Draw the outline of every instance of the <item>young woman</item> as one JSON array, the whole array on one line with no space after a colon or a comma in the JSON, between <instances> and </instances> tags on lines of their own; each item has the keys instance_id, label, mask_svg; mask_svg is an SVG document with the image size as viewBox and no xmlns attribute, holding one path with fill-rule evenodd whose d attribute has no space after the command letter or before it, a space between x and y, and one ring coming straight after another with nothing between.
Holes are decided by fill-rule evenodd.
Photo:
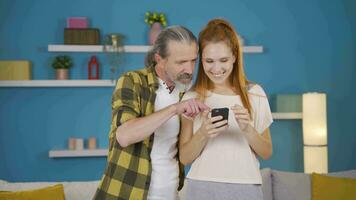
<instances>
[{"instance_id":1,"label":"young woman","mask_svg":"<svg viewBox=\"0 0 356 200\"><path fill-rule=\"evenodd\" d=\"M262 181L259 169L259 162L257 158L268 159L272 154L272 145L269 128L273 121L267 97L261 86L248 81L244 73L243 67L242 48L237 34L233 27L226 21L221 19L214 19L209 22L199 35L200 60L197 80L191 91L186 93L183 99L196 98L201 100L212 109L225 107L229 109L228 119L221 121L221 116L212 117L208 110L193 118L187 117L182 117L182 127L180 135L180 160L184 165L192 164L187 179L186 199L192 200L211 199L223 200L228 199L263 199L261 187Z\"/></svg>"}]
</instances>

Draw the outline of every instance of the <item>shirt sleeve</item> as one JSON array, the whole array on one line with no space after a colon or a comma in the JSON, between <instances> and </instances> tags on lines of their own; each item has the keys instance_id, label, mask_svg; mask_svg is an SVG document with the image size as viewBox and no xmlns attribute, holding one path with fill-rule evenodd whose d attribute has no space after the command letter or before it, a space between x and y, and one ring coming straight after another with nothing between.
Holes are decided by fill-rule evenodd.
<instances>
[{"instance_id":1,"label":"shirt sleeve","mask_svg":"<svg viewBox=\"0 0 356 200\"><path fill-rule=\"evenodd\" d=\"M140 115L139 97L137 89L131 76L127 75L124 75L119 78L112 99L112 103L113 121L112 125L116 126L116 128L121 125L125 122L132 119L139 117Z\"/></svg>"},{"instance_id":2,"label":"shirt sleeve","mask_svg":"<svg viewBox=\"0 0 356 200\"><path fill-rule=\"evenodd\" d=\"M269 101L268 103L268 98L262 87L258 86L256 86L257 88L256 94L252 94L255 95L256 95L257 100L256 103L256 107L254 111L255 115L254 125L257 132L261 134L272 124L273 120L272 114L270 108Z\"/></svg>"}]
</instances>

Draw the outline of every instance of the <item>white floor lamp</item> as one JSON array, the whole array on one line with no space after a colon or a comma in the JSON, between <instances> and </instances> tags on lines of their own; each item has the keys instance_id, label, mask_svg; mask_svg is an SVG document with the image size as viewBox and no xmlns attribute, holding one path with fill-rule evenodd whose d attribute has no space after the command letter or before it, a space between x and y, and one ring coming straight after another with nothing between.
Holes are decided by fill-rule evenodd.
<instances>
[{"instance_id":1,"label":"white floor lamp","mask_svg":"<svg viewBox=\"0 0 356 200\"><path fill-rule=\"evenodd\" d=\"M328 164L327 141L327 122L326 99L326 93L304 93L303 96L303 132L304 154L304 173L310 173L314 172L319 173L328 173Z\"/></svg>"}]
</instances>

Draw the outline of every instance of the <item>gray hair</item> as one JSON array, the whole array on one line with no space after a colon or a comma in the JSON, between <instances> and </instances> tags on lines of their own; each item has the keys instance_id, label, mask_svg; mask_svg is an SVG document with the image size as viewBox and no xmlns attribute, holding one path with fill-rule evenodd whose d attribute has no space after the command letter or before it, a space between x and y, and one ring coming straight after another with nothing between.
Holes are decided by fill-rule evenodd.
<instances>
[{"instance_id":1,"label":"gray hair","mask_svg":"<svg viewBox=\"0 0 356 200\"><path fill-rule=\"evenodd\" d=\"M145 62L145 66L154 66L156 65L155 54L158 53L162 58L166 58L169 54L168 49L168 45L170 41L183 42L189 44L193 42L197 45L197 39L191 31L186 28L182 26L171 26L162 30L161 32L158 36L153 46L148 52L146 56Z\"/></svg>"}]
</instances>

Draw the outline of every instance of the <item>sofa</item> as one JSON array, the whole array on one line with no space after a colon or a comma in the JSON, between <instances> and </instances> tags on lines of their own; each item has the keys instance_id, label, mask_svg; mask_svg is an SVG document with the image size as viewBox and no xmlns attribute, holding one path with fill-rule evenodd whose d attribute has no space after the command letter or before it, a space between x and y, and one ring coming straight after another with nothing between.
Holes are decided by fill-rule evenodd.
<instances>
[{"instance_id":1,"label":"sofa","mask_svg":"<svg viewBox=\"0 0 356 200\"><path fill-rule=\"evenodd\" d=\"M264 197L264 200L311 200L312 189L311 180L311 175L303 173L280 171L267 168L263 168L261 172L263 184L262 185L262 189ZM350 170L346 171L342 171L325 174L329 177L333 177L346 178L356 179L356 174L356 170ZM352 186L356 192L356 180L355 180ZM328 191L331 192L336 192L334 191Z\"/></svg>"},{"instance_id":2,"label":"sofa","mask_svg":"<svg viewBox=\"0 0 356 200\"><path fill-rule=\"evenodd\" d=\"M262 188L264 200L311 200L311 179L309 174L281 171L265 168L261 170L262 179L263 183ZM21 182L13 183L0 180L0 191L14 191L34 189L41 188L60 183L64 185L64 193L67 200L79 200L92 199L93 196L99 183L99 180L91 181L58 182ZM356 179L356 170L350 170L348 171L336 172L327 174L330 176ZM183 197L185 190L184 188L180 192L179 196Z\"/></svg>"}]
</instances>

